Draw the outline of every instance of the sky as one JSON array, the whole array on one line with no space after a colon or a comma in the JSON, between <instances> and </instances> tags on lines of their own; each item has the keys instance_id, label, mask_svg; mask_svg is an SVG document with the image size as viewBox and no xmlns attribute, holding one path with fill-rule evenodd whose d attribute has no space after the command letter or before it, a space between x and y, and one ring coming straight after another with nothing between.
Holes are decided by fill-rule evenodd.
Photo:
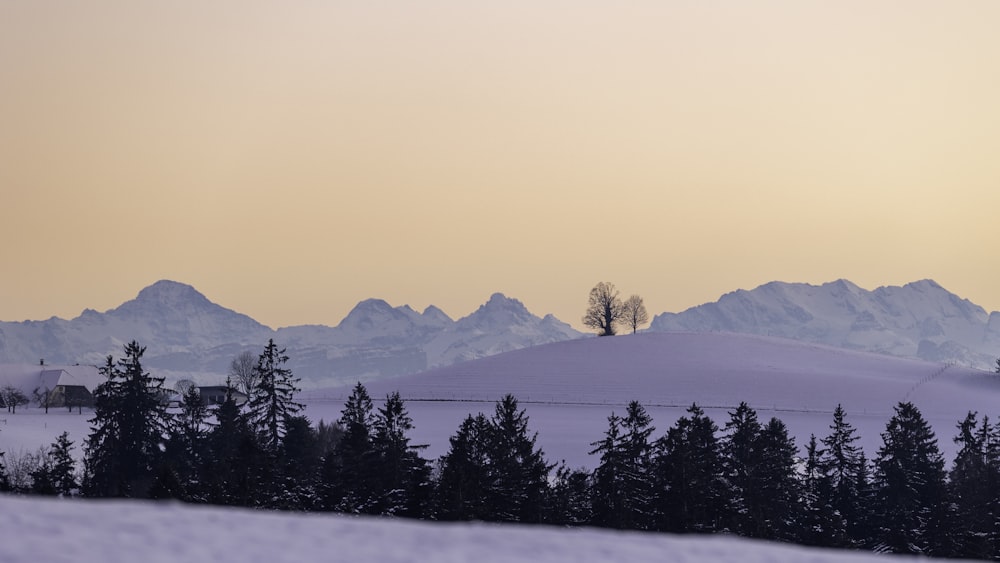
<instances>
[{"instance_id":1,"label":"sky","mask_svg":"<svg viewBox=\"0 0 1000 563\"><path fill-rule=\"evenodd\" d=\"M430 1L415 3L360 1L75 2L0 0L0 320L41 319L115 307L160 278L189 283L214 301L273 327L337 323L361 299L376 297L420 309L434 303L454 318L467 315L497 291L519 299L536 314L552 313L579 328L590 288L601 280L643 297L649 312L678 311L774 280L817 284L845 277L868 289L929 278L989 310L1000 310L1000 240L996 226L1000 198L1000 1L670 1Z\"/></svg>"}]
</instances>

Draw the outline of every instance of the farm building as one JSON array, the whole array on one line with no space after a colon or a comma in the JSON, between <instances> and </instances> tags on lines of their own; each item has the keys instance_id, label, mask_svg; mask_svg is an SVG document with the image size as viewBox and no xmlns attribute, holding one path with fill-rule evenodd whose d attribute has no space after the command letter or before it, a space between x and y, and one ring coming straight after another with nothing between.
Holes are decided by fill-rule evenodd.
<instances>
[{"instance_id":1,"label":"farm building","mask_svg":"<svg viewBox=\"0 0 1000 563\"><path fill-rule=\"evenodd\" d=\"M63 366L59 365L0 364L0 389L9 388L20 390L22 394L38 406L59 407L75 407L92 406L93 402L92 392L104 379L96 366L82 365Z\"/></svg>"}]
</instances>

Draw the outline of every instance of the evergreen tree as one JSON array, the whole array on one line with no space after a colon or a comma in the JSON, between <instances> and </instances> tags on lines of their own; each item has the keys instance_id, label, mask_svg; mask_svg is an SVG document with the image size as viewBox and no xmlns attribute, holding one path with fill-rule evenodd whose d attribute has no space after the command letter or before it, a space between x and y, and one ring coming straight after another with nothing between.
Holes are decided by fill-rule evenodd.
<instances>
[{"instance_id":1,"label":"evergreen tree","mask_svg":"<svg viewBox=\"0 0 1000 563\"><path fill-rule=\"evenodd\" d=\"M550 489L550 500L547 508L548 514L545 519L547 523L566 526L584 526L592 521L591 499L590 495L591 487L590 473L582 469L570 470L563 461L556 470L555 478Z\"/></svg>"},{"instance_id":2,"label":"evergreen tree","mask_svg":"<svg viewBox=\"0 0 1000 563\"><path fill-rule=\"evenodd\" d=\"M622 422L623 433L622 441L624 460L623 486L629 501L626 526L631 529L647 529L652 527L652 449L649 437L655 429L651 424L652 419L638 401L632 401L627 405L626 414Z\"/></svg>"},{"instance_id":3,"label":"evergreen tree","mask_svg":"<svg viewBox=\"0 0 1000 563\"><path fill-rule=\"evenodd\" d=\"M596 448L590 454L601 454L601 461L594 473L593 506L593 525L622 529L646 529L652 526L651 450L649 438L654 429L651 425L651 418L643 407L636 401L631 401L627 407L625 419L612 413L609 419L609 427L604 440L590 444Z\"/></svg>"},{"instance_id":4,"label":"evergreen tree","mask_svg":"<svg viewBox=\"0 0 1000 563\"><path fill-rule=\"evenodd\" d=\"M728 513L728 529L732 532L752 537L756 529L754 521L755 516L754 503L756 496L755 489L759 485L757 470L759 455L758 447L761 428L755 411L742 401L735 411L729 412L730 419L725 426L726 435L723 441L723 461L725 476L728 483L730 502Z\"/></svg>"},{"instance_id":5,"label":"evergreen tree","mask_svg":"<svg viewBox=\"0 0 1000 563\"><path fill-rule=\"evenodd\" d=\"M398 392L387 395L384 407L378 410L374 423L373 451L377 459L375 466L378 473L378 514L422 517L430 497L430 464L418 455L419 450L424 449L426 445L412 446L407 434L413 428L412 421Z\"/></svg>"},{"instance_id":6,"label":"evergreen tree","mask_svg":"<svg viewBox=\"0 0 1000 563\"><path fill-rule=\"evenodd\" d=\"M996 432L990 425L986 416L978 426L976 413L971 412L958 425L959 432L954 441L962 447L957 454L950 473L949 495L955 510L955 527L956 556L968 558L987 559L997 555L998 546L997 541L1000 514L997 510L1000 499L1000 454Z\"/></svg>"},{"instance_id":7,"label":"evergreen tree","mask_svg":"<svg viewBox=\"0 0 1000 563\"><path fill-rule=\"evenodd\" d=\"M355 386L344 407L339 423L344 429L344 434L333 451L324 458L322 473L324 505L327 510L353 513L378 514L378 484L375 453L372 442L374 421L372 401L365 387L359 382Z\"/></svg>"},{"instance_id":8,"label":"evergreen tree","mask_svg":"<svg viewBox=\"0 0 1000 563\"><path fill-rule=\"evenodd\" d=\"M759 457L755 480L758 485L752 489L752 501L750 505L754 529L752 533L753 537L790 541L794 540L799 527L801 518L800 489L796 474L796 446L785 425L780 419L772 417L763 427L758 439L758 444L755 448Z\"/></svg>"},{"instance_id":9,"label":"evergreen tree","mask_svg":"<svg viewBox=\"0 0 1000 563\"><path fill-rule=\"evenodd\" d=\"M233 396L233 389L228 381L225 400L215 410L216 424L207 435L206 450L201 471L201 498L212 504L244 506L260 506L264 500L261 492L267 479L268 469L263 449L259 443L258 436L248 424Z\"/></svg>"},{"instance_id":10,"label":"evergreen tree","mask_svg":"<svg viewBox=\"0 0 1000 563\"><path fill-rule=\"evenodd\" d=\"M676 533L708 533L721 530L726 504L726 484L723 478L720 445L716 436L719 427L695 404L687 409L688 416L683 416L656 442L654 466L655 506L656 529Z\"/></svg>"},{"instance_id":11,"label":"evergreen tree","mask_svg":"<svg viewBox=\"0 0 1000 563\"><path fill-rule=\"evenodd\" d=\"M819 449L815 435L811 435L807 448L807 455L802 477L802 492L803 514L798 533L798 542L807 545L830 547L844 547L849 545L845 522L841 515L833 506L834 495L831 477L826 472L822 459L827 451Z\"/></svg>"},{"instance_id":12,"label":"evergreen tree","mask_svg":"<svg viewBox=\"0 0 1000 563\"><path fill-rule=\"evenodd\" d=\"M174 421L164 454L164 467L158 476L160 483L156 484L157 498L175 498L183 500L191 500L200 498L200 490L199 470L203 462L206 432L205 423L209 413L199 390L195 385L187 385L183 393L179 412Z\"/></svg>"},{"instance_id":13,"label":"evergreen tree","mask_svg":"<svg viewBox=\"0 0 1000 563\"><path fill-rule=\"evenodd\" d=\"M912 403L902 402L895 407L895 413L882 434L883 444L875 461L875 550L881 552L904 553L930 555L947 555L945 475L943 457L939 451L934 433L919 411Z\"/></svg>"},{"instance_id":14,"label":"evergreen tree","mask_svg":"<svg viewBox=\"0 0 1000 563\"><path fill-rule=\"evenodd\" d=\"M490 439L488 443L489 477L487 492L488 518L492 520L531 523L541 522L544 514L544 502L547 495L547 479L551 466L545 461L543 452L535 447L537 435L529 435L527 428L528 418L523 409L519 409L517 399L508 394L496 404L494 416L490 419Z\"/></svg>"},{"instance_id":15,"label":"evergreen tree","mask_svg":"<svg viewBox=\"0 0 1000 563\"><path fill-rule=\"evenodd\" d=\"M724 444L726 475L729 481L732 503L730 511L730 530L749 537L790 540L797 525L796 521L799 516L798 487L795 472L795 445L782 421L773 417L764 427L758 423L756 412L745 403L741 403L736 410L730 413L730 421L726 424L727 435Z\"/></svg>"},{"instance_id":16,"label":"evergreen tree","mask_svg":"<svg viewBox=\"0 0 1000 563\"><path fill-rule=\"evenodd\" d=\"M608 428L603 439L591 444L595 448L588 453L600 455L600 462L593 474L592 501L592 525L621 529L626 528L627 516L627 502L624 482L625 464L623 442L621 434L621 418L612 412L608 419Z\"/></svg>"},{"instance_id":17,"label":"evergreen tree","mask_svg":"<svg viewBox=\"0 0 1000 563\"><path fill-rule=\"evenodd\" d=\"M278 349L273 340L269 339L268 343L258 359L256 370L257 379L256 388L248 405L250 417L258 431L262 433L263 445L274 455L278 450L285 432L284 422L302 409L303 405L294 401L294 394L300 390L295 386L299 379L293 377L291 370L282 366L290 359L285 353L286 349Z\"/></svg>"},{"instance_id":18,"label":"evergreen tree","mask_svg":"<svg viewBox=\"0 0 1000 563\"><path fill-rule=\"evenodd\" d=\"M29 472L31 480L31 485L28 490L33 494L46 496L51 495L57 495L55 485L52 478L52 466L47 451L42 450L37 457L35 468Z\"/></svg>"},{"instance_id":19,"label":"evergreen tree","mask_svg":"<svg viewBox=\"0 0 1000 563\"><path fill-rule=\"evenodd\" d=\"M282 441L278 458L280 467L278 472L281 485L271 501L272 506L288 510L309 510L318 508L320 503L317 496L318 478L321 461L321 454L318 444L319 440L317 432L313 429L308 418L301 416L292 416L285 419L284 426L286 431Z\"/></svg>"},{"instance_id":20,"label":"evergreen tree","mask_svg":"<svg viewBox=\"0 0 1000 563\"><path fill-rule=\"evenodd\" d=\"M435 494L435 502L437 517L442 520L484 520L488 518L488 509L486 505L487 492L489 485L489 465L488 444L490 432L489 420L481 413L475 417L470 415L464 419L455 435L450 438L450 449L439 461L440 472Z\"/></svg>"},{"instance_id":21,"label":"evergreen tree","mask_svg":"<svg viewBox=\"0 0 1000 563\"><path fill-rule=\"evenodd\" d=\"M33 482L32 492L36 494L48 495L71 496L77 490L78 485L75 473L75 462L71 454L73 442L68 439L68 432L63 432L45 453L39 461L39 466L31 474Z\"/></svg>"},{"instance_id":22,"label":"evergreen tree","mask_svg":"<svg viewBox=\"0 0 1000 563\"><path fill-rule=\"evenodd\" d=\"M169 420L164 404L159 400L163 395L163 379L151 377L141 366L141 357L146 349L134 341L124 346L125 357L115 362L110 355L100 371L107 379L94 390L94 417L91 421L92 431L86 443L84 493L89 496L132 497L147 497L152 481L151 476L156 474L161 455L160 445L164 442Z\"/></svg>"},{"instance_id":23,"label":"evergreen tree","mask_svg":"<svg viewBox=\"0 0 1000 563\"><path fill-rule=\"evenodd\" d=\"M819 460L821 470L828 479L832 495L829 501L831 508L843 519L845 538L836 533L830 536L832 546L844 547L848 545L859 546L865 541L865 509L862 503L861 487L867 486L864 475L866 470L863 454L860 447L855 444L859 439L854 428L846 421L844 409L839 403L834 412L830 435L822 439L822 443L825 447Z\"/></svg>"}]
</instances>

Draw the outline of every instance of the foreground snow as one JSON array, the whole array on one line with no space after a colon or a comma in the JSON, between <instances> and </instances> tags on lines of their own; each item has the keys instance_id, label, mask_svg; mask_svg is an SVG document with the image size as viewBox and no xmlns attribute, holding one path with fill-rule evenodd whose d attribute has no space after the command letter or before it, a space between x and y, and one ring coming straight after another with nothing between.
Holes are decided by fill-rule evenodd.
<instances>
[{"instance_id":1,"label":"foreground snow","mask_svg":"<svg viewBox=\"0 0 1000 563\"><path fill-rule=\"evenodd\" d=\"M245 563L291 561L349 561L353 563L421 561L486 563L504 561L560 562L653 561L658 563L711 561L748 563L904 561L910 558L807 548L727 537L680 537L666 535L506 525L450 524L313 514L309 515L122 501L94 501L4 497L0 514L0 529L5 540L0 543L0 561L6 562L131 563L234 561Z\"/></svg>"}]
</instances>

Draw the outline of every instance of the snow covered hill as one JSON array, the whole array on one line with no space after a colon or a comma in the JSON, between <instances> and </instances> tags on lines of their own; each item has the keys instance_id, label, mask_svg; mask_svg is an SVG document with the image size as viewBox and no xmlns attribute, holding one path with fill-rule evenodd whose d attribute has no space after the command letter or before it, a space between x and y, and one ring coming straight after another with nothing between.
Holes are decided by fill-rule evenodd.
<instances>
[{"instance_id":1,"label":"snow covered hill","mask_svg":"<svg viewBox=\"0 0 1000 563\"><path fill-rule=\"evenodd\" d=\"M136 298L103 313L88 309L72 321L54 318L43 321L0 322L0 363L37 363L41 359L57 364L101 364L108 353L119 357L124 343L135 339L147 347L144 365L167 379L191 378L206 384L222 384L230 362L242 349L259 353L270 338L288 349L291 368L306 388L408 373L532 345L581 337L580 333L549 315L541 319L527 311L521 302L498 293L474 313L455 322L433 305L420 314L407 306L393 307L383 300L369 299L358 304L337 326L297 326L273 330L247 316L215 304L189 285L168 281L160 281L140 291Z\"/></svg>"},{"instance_id":2,"label":"snow covered hill","mask_svg":"<svg viewBox=\"0 0 1000 563\"><path fill-rule=\"evenodd\" d=\"M817 286L806 284L771 282L750 291L740 290L722 296L717 302L704 304L679 313L662 313L653 319L650 330L661 331L733 332L777 336L847 348L935 361L952 362L991 370L1000 351L1000 312L987 313L984 309L949 292L932 280L923 280L899 287L889 286L867 291L844 279Z\"/></svg>"},{"instance_id":3,"label":"snow covered hill","mask_svg":"<svg viewBox=\"0 0 1000 563\"><path fill-rule=\"evenodd\" d=\"M638 399L654 416L658 437L695 401L722 426L741 400L758 410L762 422L775 415L786 422L801 448L811 435L826 436L836 404L843 404L850 422L859 430L866 453L872 457L881 443L880 435L899 401L913 401L937 431L940 446L951 459L955 424L971 409L994 417L1000 404L1000 376L971 368L841 349L780 338L714 333L649 333L568 341L528 348L412 375L374 381L365 384L374 399L398 390L407 404L415 423L415 441L430 444L426 455L433 458L446 453L449 438L467 414L492 413L493 403L507 392L517 396L526 409L539 441L551 461L565 460L572 466L593 467L597 461L587 454L606 429L606 418L613 409L621 415L627 402ZM307 392L308 414L313 419L335 420L351 388L344 387Z\"/></svg>"},{"instance_id":4,"label":"snow covered hill","mask_svg":"<svg viewBox=\"0 0 1000 563\"><path fill-rule=\"evenodd\" d=\"M169 562L203 563L224 561L271 562L344 561L354 563L397 563L418 561L491 563L533 561L539 563L628 561L633 563L656 562L778 563L806 561L817 563L885 563L911 560L900 556L881 556L867 553L809 548L721 536L705 537L534 526L430 523L383 518L363 518L338 515L281 513L163 503L67 500L4 497L0 514L0 529L8 540L0 543L0 561L13 563L46 562L158 563Z\"/></svg>"}]
</instances>

